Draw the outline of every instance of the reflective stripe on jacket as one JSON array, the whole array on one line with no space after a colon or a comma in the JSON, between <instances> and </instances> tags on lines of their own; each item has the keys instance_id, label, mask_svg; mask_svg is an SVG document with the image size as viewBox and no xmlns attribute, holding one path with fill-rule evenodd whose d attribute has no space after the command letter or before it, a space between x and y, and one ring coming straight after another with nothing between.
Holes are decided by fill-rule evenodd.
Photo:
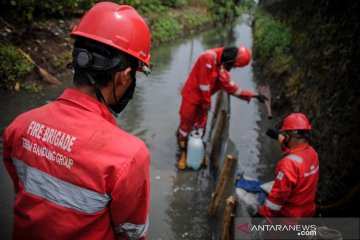
<instances>
[{"instance_id":1,"label":"reflective stripe on jacket","mask_svg":"<svg viewBox=\"0 0 360 240\"><path fill-rule=\"evenodd\" d=\"M278 162L276 169L276 176L274 184L268 198L263 206L259 210L259 214L265 217L289 217L298 218L311 217L314 215L316 206L314 202L319 175L319 164L317 152L306 143L290 149L289 149L285 157Z\"/></svg>"},{"instance_id":2,"label":"reflective stripe on jacket","mask_svg":"<svg viewBox=\"0 0 360 240\"><path fill-rule=\"evenodd\" d=\"M149 169L149 153L144 143L137 138L119 129L115 120L107 108L95 99L75 90L68 89L54 102L22 114L9 125L4 134L3 149L3 157L5 165L14 183L16 194L14 209L14 218L13 239L141 239L146 236L148 225L149 197L150 192Z\"/></svg>"},{"instance_id":3,"label":"reflective stripe on jacket","mask_svg":"<svg viewBox=\"0 0 360 240\"><path fill-rule=\"evenodd\" d=\"M240 92L238 87L231 79L230 72L221 66L220 62L223 48L214 48L206 51L200 55L192 69L190 74L183 88L181 93L183 97L188 101L193 104L200 105L205 109L209 109L211 105L211 95L221 89L231 94L235 94L236 92Z\"/></svg>"}]
</instances>

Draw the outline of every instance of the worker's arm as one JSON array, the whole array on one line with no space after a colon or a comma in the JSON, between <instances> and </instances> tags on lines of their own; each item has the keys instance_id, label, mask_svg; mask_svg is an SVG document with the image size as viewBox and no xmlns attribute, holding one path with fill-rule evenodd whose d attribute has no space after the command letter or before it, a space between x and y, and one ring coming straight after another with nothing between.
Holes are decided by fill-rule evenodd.
<instances>
[{"instance_id":1,"label":"worker's arm","mask_svg":"<svg viewBox=\"0 0 360 240\"><path fill-rule=\"evenodd\" d=\"M144 145L135 155L132 160L124 167L124 171L118 178L115 184L114 189L111 195L112 199L110 209L111 217L116 239L146 239L149 222L148 216L149 212L150 194L149 166L150 160L149 153Z\"/></svg>"},{"instance_id":2,"label":"worker's arm","mask_svg":"<svg viewBox=\"0 0 360 240\"><path fill-rule=\"evenodd\" d=\"M213 69L215 66L214 60L215 62L214 56L210 53L207 52L200 56L199 62L200 60L199 67L198 77L199 81L199 89L201 93L202 97L202 108L206 110L209 110L211 106L211 88L210 81Z\"/></svg>"},{"instance_id":3,"label":"worker's arm","mask_svg":"<svg viewBox=\"0 0 360 240\"><path fill-rule=\"evenodd\" d=\"M273 217L277 217L282 207L286 202L288 198L292 191L294 185L296 184L297 178L291 164L288 159L282 159L278 164L276 171L276 177L272 188L270 193L263 206L259 210L259 215L268 218Z\"/></svg>"},{"instance_id":4,"label":"worker's arm","mask_svg":"<svg viewBox=\"0 0 360 240\"><path fill-rule=\"evenodd\" d=\"M229 71L228 71L223 67L221 67L219 74L219 80L220 88L226 92L235 96L243 100L250 101L251 99L252 98L257 96L256 94L250 91L245 90L240 88L235 82L231 80L231 76Z\"/></svg>"}]
</instances>

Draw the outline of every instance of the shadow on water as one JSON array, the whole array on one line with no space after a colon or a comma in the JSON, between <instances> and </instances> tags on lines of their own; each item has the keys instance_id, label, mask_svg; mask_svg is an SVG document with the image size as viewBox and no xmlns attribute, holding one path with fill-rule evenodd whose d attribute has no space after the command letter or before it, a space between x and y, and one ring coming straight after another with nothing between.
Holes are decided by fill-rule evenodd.
<instances>
[{"instance_id":1,"label":"shadow on water","mask_svg":"<svg viewBox=\"0 0 360 240\"><path fill-rule=\"evenodd\" d=\"M179 120L178 112L181 100L180 92L191 68L199 55L208 48L218 47L223 44L243 45L251 49L252 38L247 16L246 15L230 33L222 33L221 29L217 29L170 44L164 44L152 50L152 62L154 66L153 74L147 78L139 74L134 99L116 121L121 128L141 138L148 146L151 156L151 195L149 239L161 239L165 240L178 239L213 239L213 221L206 215L209 205L213 188L208 170L204 169L199 171L178 171L175 166L177 159L177 144L175 134ZM258 125L261 115L257 102L246 103L231 97L231 104L232 108L229 134L239 152L239 160L238 165L241 171L253 176L262 176L259 157L260 156L258 139L260 129ZM60 95L64 88L70 85L72 78L68 76L65 85L59 88L48 87L41 95L23 93L8 93L0 95L1 111L0 129L2 134L6 126L19 114L30 109L37 107L55 99ZM10 239L12 219L12 203L14 198L11 181L1 164L0 190L2 195L0 201L1 239ZM241 69L232 71L232 79L245 89L255 91L257 85L252 81L253 75L250 65Z\"/></svg>"}]
</instances>

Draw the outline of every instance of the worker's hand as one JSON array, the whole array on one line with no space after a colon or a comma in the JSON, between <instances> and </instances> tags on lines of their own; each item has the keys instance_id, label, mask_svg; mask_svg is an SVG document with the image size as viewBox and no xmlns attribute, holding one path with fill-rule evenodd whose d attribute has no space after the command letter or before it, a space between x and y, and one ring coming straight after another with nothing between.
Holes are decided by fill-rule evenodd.
<instances>
[{"instance_id":1,"label":"worker's hand","mask_svg":"<svg viewBox=\"0 0 360 240\"><path fill-rule=\"evenodd\" d=\"M265 95L261 94L257 94L252 97L259 99L258 100L262 103L264 103L266 99L267 101L268 99Z\"/></svg>"},{"instance_id":2,"label":"worker's hand","mask_svg":"<svg viewBox=\"0 0 360 240\"><path fill-rule=\"evenodd\" d=\"M280 132L277 130L272 128L268 128L266 132L266 135L273 139L278 140L278 139Z\"/></svg>"}]
</instances>

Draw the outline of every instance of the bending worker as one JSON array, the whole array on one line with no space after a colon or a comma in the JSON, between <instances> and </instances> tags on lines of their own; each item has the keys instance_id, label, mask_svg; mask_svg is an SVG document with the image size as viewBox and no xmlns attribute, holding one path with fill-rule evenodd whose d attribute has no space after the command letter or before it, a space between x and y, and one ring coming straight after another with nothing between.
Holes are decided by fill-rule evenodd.
<instances>
[{"instance_id":1,"label":"bending worker","mask_svg":"<svg viewBox=\"0 0 360 240\"><path fill-rule=\"evenodd\" d=\"M222 47L208 50L201 54L194 65L188 78L182 90L182 101L180 109L180 124L177 135L181 151L181 157L177 164L178 169L186 169L186 146L189 133L193 128L198 129L201 135L204 133L204 129L206 125L209 110L211 106L211 96L221 89L230 94L243 100L249 101L254 97L263 102L267 97L242 89L231 80L230 71L233 68L246 66L250 62L251 54L249 50L243 46L238 47Z\"/></svg>"},{"instance_id":2,"label":"bending worker","mask_svg":"<svg viewBox=\"0 0 360 240\"><path fill-rule=\"evenodd\" d=\"M265 203L259 210L258 214L266 218L275 217L280 217L303 218L314 216L316 206L314 202L319 175L319 162L317 152L308 144L309 134L311 126L305 115L301 113L293 113L285 118L280 135L273 131L271 135L279 140L284 151L284 157L278 163L276 169L276 177L270 193Z\"/></svg>"},{"instance_id":3,"label":"bending worker","mask_svg":"<svg viewBox=\"0 0 360 240\"><path fill-rule=\"evenodd\" d=\"M68 89L54 102L22 114L9 125L4 133L3 150L3 160L14 184L16 195L14 207L14 216L13 239L144 239L147 235L150 191L149 170L149 153L143 141L119 129L114 117L123 110L133 95L136 83L136 70L148 71L150 56L150 33L146 22L132 7L103 1L93 6L73 29L71 34L75 39L73 53L73 62L69 66L75 69L72 89Z\"/></svg>"}]
</instances>

